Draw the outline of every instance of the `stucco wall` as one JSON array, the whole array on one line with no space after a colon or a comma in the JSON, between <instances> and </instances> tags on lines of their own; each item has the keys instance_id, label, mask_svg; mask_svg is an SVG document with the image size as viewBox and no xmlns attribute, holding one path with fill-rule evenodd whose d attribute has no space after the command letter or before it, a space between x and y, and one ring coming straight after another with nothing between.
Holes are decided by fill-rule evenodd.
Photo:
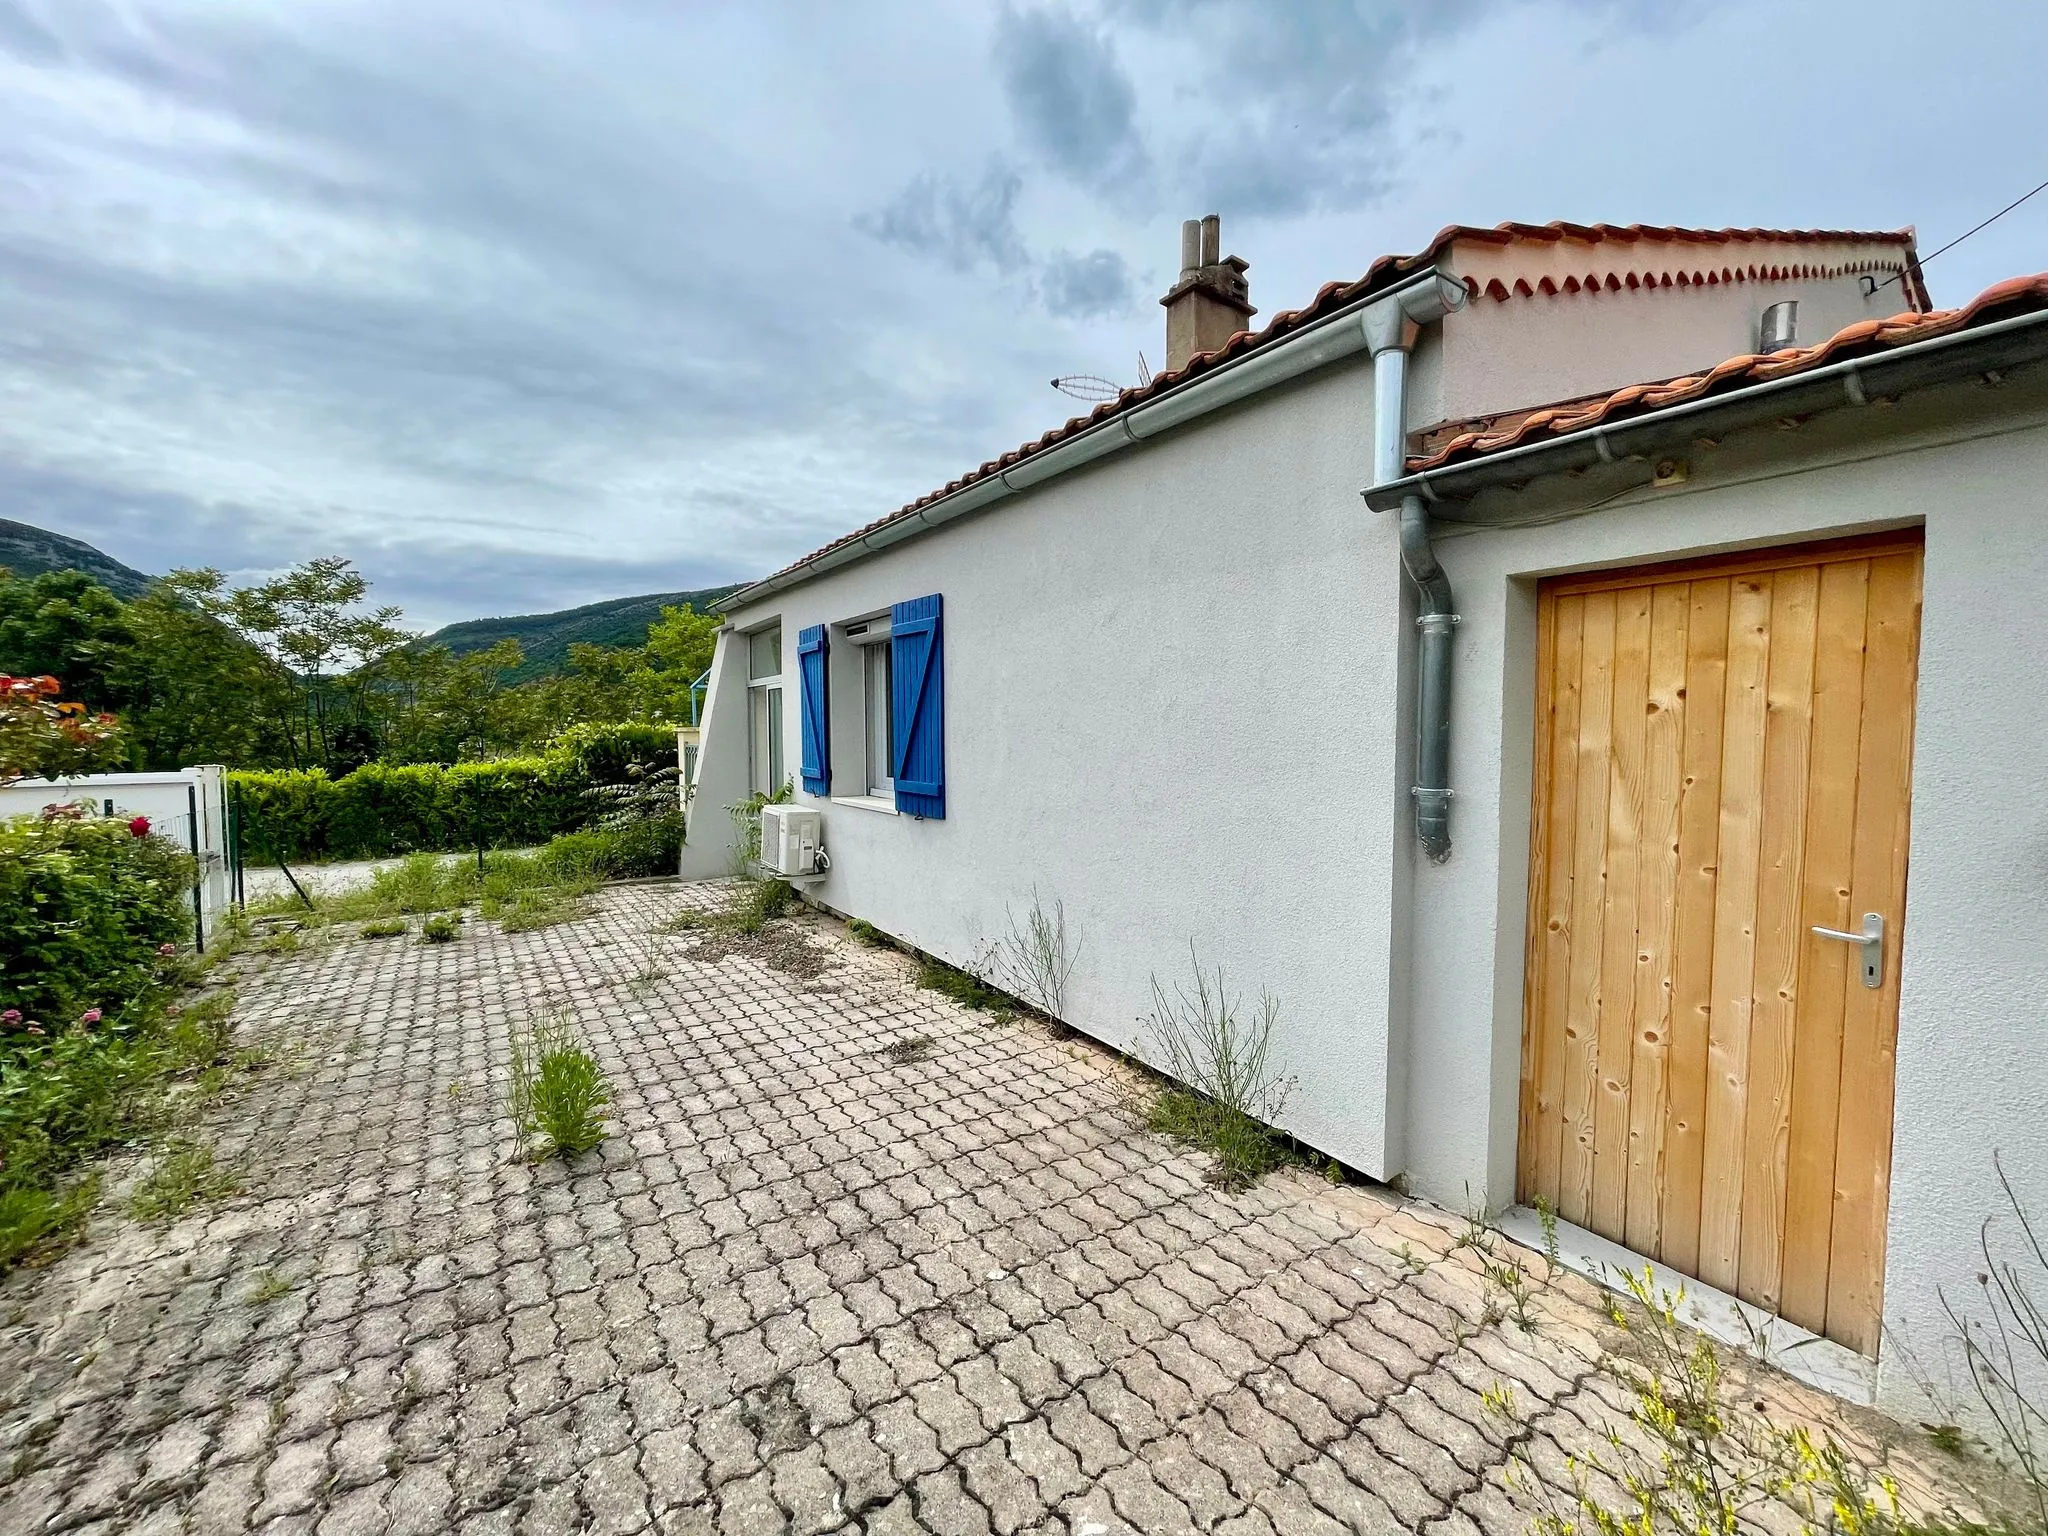
<instances>
[{"instance_id":1,"label":"stucco wall","mask_svg":"<svg viewBox=\"0 0 2048 1536\"><path fill-rule=\"evenodd\" d=\"M1754 350L1761 313L1780 299L1799 300L1798 342L1810 346L1863 318L1896 314L1911 306L1897 283L1866 300L1854 275L1830 279L1756 281L1716 287L1565 294L1492 300L1483 296L1444 322L1445 387L1441 400L1442 419L1451 420L1536 405L1698 371Z\"/></svg>"},{"instance_id":2,"label":"stucco wall","mask_svg":"<svg viewBox=\"0 0 2048 1536\"><path fill-rule=\"evenodd\" d=\"M1346 365L1161 439L733 616L742 627L779 614L792 681L785 695L792 772L799 742L793 635L803 625L843 621L928 592L944 596L948 818L932 822L825 803L832 871L817 897L957 964L968 964L1039 896L1060 901L1083 942L1070 987L1069 1023L1118 1046L1131 1046L1151 1005L1150 981L1187 978L1190 945L1249 997L1269 988L1281 1002L1278 1066L1299 1081L1283 1119L1303 1138L1372 1173L1390 1172L1384 1110L1399 810L1394 717L1400 584L1395 526L1365 508L1358 494L1370 474L1370 368ZM745 733L719 670L691 834L691 859L721 869L723 802L711 776ZM842 748L834 761L852 793L858 758ZM859 708L842 695L835 719Z\"/></svg>"},{"instance_id":3,"label":"stucco wall","mask_svg":"<svg viewBox=\"0 0 2048 1536\"><path fill-rule=\"evenodd\" d=\"M2048 555L2041 487L2048 484L2048 425L1941 445L1941 410L1928 408L1922 433L1890 441L1911 450L1855 459L1886 440L1821 445L1852 459L1793 472L1804 456L1775 431L1727 446L1725 471L1695 458L1693 483L1548 526L1479 531L1448 529L1437 547L1459 598L1453 761L1457 850L1449 864L1415 871L1408 1171L1415 1188L1443 1200L1482 1190L1496 1209L1513 1200L1534 677L1534 588L1541 575L1925 521L1926 555L1908 895L1903 937L1895 1134L1880 1401L1919 1414L1907 1352L1936 1364L1947 1329L1936 1292L1972 1293L1978 1223L2004 1206L1990 1159L1995 1148L2036 1215L2048 1215L2048 952L2037 919L2048 903L2048 736L2041 725L2048 692ZM2013 423L2041 422L2040 400L2012 401ZM1970 386L1971 430L1983 431L1984 392Z\"/></svg>"}]
</instances>

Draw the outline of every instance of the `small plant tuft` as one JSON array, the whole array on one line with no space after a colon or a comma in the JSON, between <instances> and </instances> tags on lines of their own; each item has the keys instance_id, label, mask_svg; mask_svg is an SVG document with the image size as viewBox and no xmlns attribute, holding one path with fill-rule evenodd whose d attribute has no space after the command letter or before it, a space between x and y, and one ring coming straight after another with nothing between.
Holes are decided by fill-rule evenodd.
<instances>
[{"instance_id":1,"label":"small plant tuft","mask_svg":"<svg viewBox=\"0 0 2048 1536\"><path fill-rule=\"evenodd\" d=\"M513 1041L508 1107L523 1154L537 1161L553 1155L567 1159L595 1148L603 1140L611 1091L602 1069L562 1013L547 1013Z\"/></svg>"},{"instance_id":2,"label":"small plant tuft","mask_svg":"<svg viewBox=\"0 0 2048 1536\"><path fill-rule=\"evenodd\" d=\"M400 919L384 919L367 923L360 931L360 937L367 939L380 939L405 935L408 930L408 924Z\"/></svg>"},{"instance_id":3,"label":"small plant tuft","mask_svg":"<svg viewBox=\"0 0 2048 1536\"><path fill-rule=\"evenodd\" d=\"M906 1065L921 1061L932 1054L935 1042L928 1036L908 1036L894 1042L883 1052L892 1063Z\"/></svg>"},{"instance_id":4,"label":"small plant tuft","mask_svg":"<svg viewBox=\"0 0 2048 1536\"><path fill-rule=\"evenodd\" d=\"M262 1306L291 1293L295 1288L295 1283L272 1270L267 1269L258 1272L254 1278L255 1282L246 1299L249 1305Z\"/></svg>"},{"instance_id":5,"label":"small plant tuft","mask_svg":"<svg viewBox=\"0 0 2048 1536\"><path fill-rule=\"evenodd\" d=\"M1015 913L1008 914L1009 932L991 948L981 968L999 988L1048 1018L1060 1019L1065 1011L1067 986L1082 945L1078 933L1070 936L1062 902L1055 901L1049 911L1034 889L1031 908L1021 921Z\"/></svg>"},{"instance_id":6,"label":"small plant tuft","mask_svg":"<svg viewBox=\"0 0 2048 1536\"><path fill-rule=\"evenodd\" d=\"M870 947L885 948L893 947L891 940L882 931L866 920L856 917L848 920L846 926L848 934L857 941Z\"/></svg>"},{"instance_id":7,"label":"small plant tuft","mask_svg":"<svg viewBox=\"0 0 2048 1536\"><path fill-rule=\"evenodd\" d=\"M212 1148L176 1137L155 1151L149 1173L131 1196L130 1211L140 1221L159 1223L174 1220L201 1202L225 1198L241 1192L243 1186L236 1170L216 1164Z\"/></svg>"},{"instance_id":8,"label":"small plant tuft","mask_svg":"<svg viewBox=\"0 0 2048 1536\"><path fill-rule=\"evenodd\" d=\"M1294 1156L1272 1125L1292 1088L1270 1068L1271 1037L1278 1017L1278 1002L1269 994L1262 994L1255 1012L1246 1016L1240 999L1228 991L1221 970L1205 973L1191 944L1193 988L1176 983L1171 992L1153 978L1154 1009L1146 1029L1175 1082L1158 1093L1148 1117L1152 1129L1182 1143L1206 1148L1214 1158L1208 1181L1222 1188L1242 1189Z\"/></svg>"},{"instance_id":9,"label":"small plant tuft","mask_svg":"<svg viewBox=\"0 0 2048 1536\"><path fill-rule=\"evenodd\" d=\"M421 925L421 942L432 944L452 942L460 936L460 918L452 913L439 913L427 918Z\"/></svg>"}]
</instances>

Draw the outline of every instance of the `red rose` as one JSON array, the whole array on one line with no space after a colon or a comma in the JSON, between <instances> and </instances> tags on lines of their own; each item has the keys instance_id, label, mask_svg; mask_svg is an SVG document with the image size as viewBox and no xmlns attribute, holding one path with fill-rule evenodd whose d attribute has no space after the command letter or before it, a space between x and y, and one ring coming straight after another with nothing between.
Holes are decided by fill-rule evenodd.
<instances>
[{"instance_id":1,"label":"red rose","mask_svg":"<svg viewBox=\"0 0 2048 1536\"><path fill-rule=\"evenodd\" d=\"M149 835L152 826L147 816L137 815L128 822L128 829L133 837L140 838Z\"/></svg>"}]
</instances>

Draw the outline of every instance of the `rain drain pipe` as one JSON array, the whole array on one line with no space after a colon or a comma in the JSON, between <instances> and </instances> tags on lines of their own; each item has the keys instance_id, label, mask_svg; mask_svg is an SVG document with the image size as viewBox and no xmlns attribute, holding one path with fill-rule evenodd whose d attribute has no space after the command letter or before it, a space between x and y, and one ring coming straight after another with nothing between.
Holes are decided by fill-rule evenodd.
<instances>
[{"instance_id":1,"label":"rain drain pipe","mask_svg":"<svg viewBox=\"0 0 2048 1536\"><path fill-rule=\"evenodd\" d=\"M1450 857L1450 697L1453 630L1458 621L1451 586L1433 551L1428 514L1420 495L1406 495L1401 501L1401 562L1419 594L1415 782L1412 788L1419 842L1432 862L1441 863ZM1366 307L1362 322L1374 365L1373 486L1401 480L1406 474L1406 395L1409 355L1421 328L1464 306L1467 294L1462 282L1443 276L1434 282L1407 286Z\"/></svg>"}]
</instances>

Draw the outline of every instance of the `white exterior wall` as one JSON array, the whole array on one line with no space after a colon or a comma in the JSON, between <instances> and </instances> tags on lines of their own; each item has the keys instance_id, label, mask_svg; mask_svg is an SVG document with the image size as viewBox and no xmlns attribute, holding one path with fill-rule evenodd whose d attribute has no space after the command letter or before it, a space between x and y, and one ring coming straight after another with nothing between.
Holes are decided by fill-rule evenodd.
<instances>
[{"instance_id":1,"label":"white exterior wall","mask_svg":"<svg viewBox=\"0 0 2048 1536\"><path fill-rule=\"evenodd\" d=\"M1039 897L1060 902L1083 944L1069 990L1069 1023L1118 1047L1131 1047L1151 1006L1150 981L1188 978L1190 944L1250 998L1268 988L1281 1002L1278 1066L1299 1083L1283 1119L1303 1139L1373 1174L1392 1174L1386 1099L1399 843L1392 832L1407 799L1396 773L1397 622L1402 596L1395 527L1359 499L1370 466L1370 367L1343 364L1289 390L1274 392L739 612L719 647L685 872L723 873L727 862L723 807L739 797L745 750L739 631L779 614L784 634L787 757L792 777L800 766L795 634L934 592L943 596L947 819L928 821L822 802L832 869L816 898L960 966L969 964ZM849 794L860 764L842 745L834 764ZM860 707L844 690L832 702L836 723Z\"/></svg>"},{"instance_id":2,"label":"white exterior wall","mask_svg":"<svg viewBox=\"0 0 2048 1536\"><path fill-rule=\"evenodd\" d=\"M1925 522L1926 548L1908 895L1903 931L1894 1146L1879 1403L1922 1416L1907 1352L1936 1368L1949 1330L1937 1293L1973 1298L1979 1222L2006 1209L1991 1163L1995 1149L2036 1217L2048 1215L2048 951L2039 934L2048 903L2048 733L2048 506L2048 421L2029 428L1797 471L1779 432L1751 445L1748 483L1714 484L1696 457L1692 484L1545 527L1445 531L1437 545L1460 609L1453 726L1454 858L1441 868L1416 861L1411 965L1413 1002L1407 1170L1417 1191L1454 1203L1468 1186L1497 1210L1514 1200L1533 723L1536 581L1540 576Z\"/></svg>"},{"instance_id":3,"label":"white exterior wall","mask_svg":"<svg viewBox=\"0 0 2048 1536\"><path fill-rule=\"evenodd\" d=\"M744 628L783 624L788 769L800 768L794 633L936 591L944 596L948 819L928 822L819 801L834 865L816 897L956 964L969 965L1033 899L1059 900L1084 943L1070 989L1069 1022L1115 1046L1137 1046L1152 977L1185 978L1189 939L1247 995L1269 987L1282 1003L1277 1062L1299 1084L1281 1123L1309 1144L1452 1207L1514 1200L1537 592L1539 577L1925 522L1927 544L1909 891L1905 921L1881 1402L1916 1413L1907 1349L1934 1360L1946 1331L1936 1289L1969 1286L1979 1221L2000 1209L1993 1148L2036 1213L2048 1216L2048 948L2034 936L2048 907L2048 797L2043 796L2048 570L2048 396L2009 384L1989 421L1984 392L1820 418L1793 437L1765 428L1696 454L1690 483L1569 516L1614 489L1595 475L1538 490L1565 520L1515 530L1442 528L1438 546L1459 606L1452 754L1454 857L1439 868L1415 856L1409 795L1411 603L1399 574L1395 522L1362 508L1369 456L1370 376L1341 366L735 613L716 664L685 873L728 871L726 806L745 793ZM1415 367L1419 395L1430 399L1448 366L1427 340ZM834 765L851 794L859 763L839 728ZM859 705L842 689L832 708L838 728Z\"/></svg>"}]
</instances>

